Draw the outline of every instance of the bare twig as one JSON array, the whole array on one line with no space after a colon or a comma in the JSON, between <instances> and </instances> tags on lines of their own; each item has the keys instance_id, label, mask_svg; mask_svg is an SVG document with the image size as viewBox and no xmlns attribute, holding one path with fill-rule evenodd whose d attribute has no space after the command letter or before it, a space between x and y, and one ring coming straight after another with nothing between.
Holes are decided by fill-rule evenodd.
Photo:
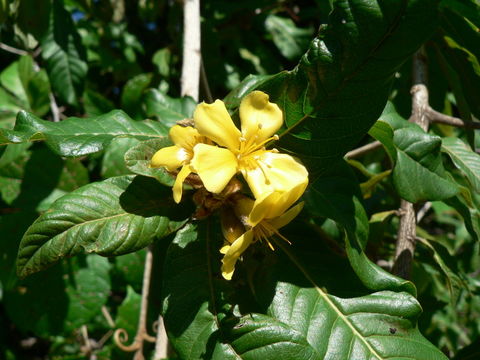
<instances>
[{"instance_id":1,"label":"bare twig","mask_svg":"<svg viewBox=\"0 0 480 360\"><path fill-rule=\"evenodd\" d=\"M375 141L373 142L365 145L350 151L345 154L346 159L347 158L354 158L359 157L365 154L381 147L382 145L379 141Z\"/></svg>"},{"instance_id":2,"label":"bare twig","mask_svg":"<svg viewBox=\"0 0 480 360\"><path fill-rule=\"evenodd\" d=\"M0 43L0 49L2 49L6 51L17 55L24 56L29 54L29 52L27 51L16 48L1 42Z\"/></svg>"},{"instance_id":3,"label":"bare twig","mask_svg":"<svg viewBox=\"0 0 480 360\"><path fill-rule=\"evenodd\" d=\"M181 91L182 95L189 95L198 101L199 97L200 66L201 62L201 50L200 21L200 0L184 0L184 12L183 57L181 84Z\"/></svg>"},{"instance_id":4,"label":"bare twig","mask_svg":"<svg viewBox=\"0 0 480 360\"><path fill-rule=\"evenodd\" d=\"M413 259L416 241L416 217L414 208L414 204L402 199L400 206L400 222L397 237L394 265L392 270L394 274L407 279L410 277L411 264ZM428 104L428 91L426 86L427 80L426 76L427 72L426 63L426 59L421 48L414 56L413 61L414 84L411 89L412 99L412 114L409 120L417 124L427 131L429 126L427 114Z\"/></svg>"},{"instance_id":5,"label":"bare twig","mask_svg":"<svg viewBox=\"0 0 480 360\"><path fill-rule=\"evenodd\" d=\"M430 107L427 110L427 117L431 123L439 123L448 125L456 127L463 127L467 128L480 129L480 122L466 122L459 118L451 116L446 115L435 110Z\"/></svg>"},{"instance_id":6,"label":"bare twig","mask_svg":"<svg viewBox=\"0 0 480 360\"><path fill-rule=\"evenodd\" d=\"M55 99L53 93L49 93L50 105L51 110L53 119L53 122L59 122L60 120L60 111Z\"/></svg>"},{"instance_id":7,"label":"bare twig","mask_svg":"<svg viewBox=\"0 0 480 360\"><path fill-rule=\"evenodd\" d=\"M148 300L152 269L153 257L152 246L148 246L145 262L142 287L141 306L137 331L134 341L131 345L124 345L128 340L128 335L125 329L120 328L115 331L114 336L114 340L117 346L124 351L130 352L135 351L134 360L144 360L143 349L143 341L155 342L155 337L148 335L146 327L146 320L148 308Z\"/></svg>"}]
</instances>

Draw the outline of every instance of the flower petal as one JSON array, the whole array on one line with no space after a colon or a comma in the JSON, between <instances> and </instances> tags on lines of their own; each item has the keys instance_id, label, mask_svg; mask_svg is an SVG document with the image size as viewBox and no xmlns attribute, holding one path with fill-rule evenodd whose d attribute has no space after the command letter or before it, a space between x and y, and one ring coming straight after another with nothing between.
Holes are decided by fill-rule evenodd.
<instances>
[{"instance_id":1,"label":"flower petal","mask_svg":"<svg viewBox=\"0 0 480 360\"><path fill-rule=\"evenodd\" d=\"M304 204L304 202L302 202L294 206L280 216L268 221L274 228L278 230L279 229L291 222L300 212L303 208Z\"/></svg>"},{"instance_id":2,"label":"flower petal","mask_svg":"<svg viewBox=\"0 0 480 360\"><path fill-rule=\"evenodd\" d=\"M214 193L220 193L225 187L237 171L238 162L236 157L230 150L211 145L201 144L197 144L194 148L194 156L191 161L191 164L195 172L198 174L207 190Z\"/></svg>"},{"instance_id":3,"label":"flower petal","mask_svg":"<svg viewBox=\"0 0 480 360\"><path fill-rule=\"evenodd\" d=\"M182 166L184 162L189 160L189 156L188 152L184 149L178 146L174 145L174 146L165 147L161 149L154 154L152 158L149 166L153 168L162 167L166 167L168 171L173 171Z\"/></svg>"},{"instance_id":4,"label":"flower petal","mask_svg":"<svg viewBox=\"0 0 480 360\"><path fill-rule=\"evenodd\" d=\"M185 126L176 125L171 128L169 132L169 136L175 145L186 149L192 151L194 146L199 142L201 136L196 129L190 126Z\"/></svg>"},{"instance_id":5,"label":"flower petal","mask_svg":"<svg viewBox=\"0 0 480 360\"><path fill-rule=\"evenodd\" d=\"M242 254L254 240L253 230L249 230L246 232L233 242L231 246L227 249L224 246L223 251L227 250L222 260L222 275L226 280L231 280L232 276L234 272L236 263L239 258Z\"/></svg>"},{"instance_id":6,"label":"flower petal","mask_svg":"<svg viewBox=\"0 0 480 360\"><path fill-rule=\"evenodd\" d=\"M241 121L242 133L245 138L248 139L252 136L258 135L256 142L259 143L275 134L283 124L283 114L279 107L275 104L269 102L269 97L266 93L259 91L253 91L246 96L242 101L239 108L239 112Z\"/></svg>"},{"instance_id":7,"label":"flower petal","mask_svg":"<svg viewBox=\"0 0 480 360\"><path fill-rule=\"evenodd\" d=\"M189 165L184 165L180 171L177 175L175 182L172 189L173 193L173 197L175 202L178 203L181 201L183 188L183 183L186 178L192 171L192 170Z\"/></svg>"},{"instance_id":8,"label":"flower petal","mask_svg":"<svg viewBox=\"0 0 480 360\"><path fill-rule=\"evenodd\" d=\"M201 103L197 106L193 115L195 126L199 133L211 139L219 145L226 147L232 150L238 150L241 133L234 124L222 100L217 100L212 104Z\"/></svg>"},{"instance_id":9,"label":"flower petal","mask_svg":"<svg viewBox=\"0 0 480 360\"><path fill-rule=\"evenodd\" d=\"M289 207L298 200L305 190L306 184L301 183L286 191L275 191L264 196L256 200L249 216L249 222L252 226L257 224L261 221L267 219L274 219L283 215Z\"/></svg>"},{"instance_id":10,"label":"flower petal","mask_svg":"<svg viewBox=\"0 0 480 360\"><path fill-rule=\"evenodd\" d=\"M240 169L252 192L257 199L260 198L273 191L286 191L295 187L299 184L303 184L304 188L308 185L308 172L305 167L289 155L276 153L272 151L266 151L259 156L257 161L258 167L251 169Z\"/></svg>"}]
</instances>

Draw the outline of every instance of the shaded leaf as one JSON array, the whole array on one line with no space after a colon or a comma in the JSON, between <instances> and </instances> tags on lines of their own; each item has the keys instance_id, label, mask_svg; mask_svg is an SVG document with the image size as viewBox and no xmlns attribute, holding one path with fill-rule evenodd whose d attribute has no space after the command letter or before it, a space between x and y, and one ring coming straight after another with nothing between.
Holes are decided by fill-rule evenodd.
<instances>
[{"instance_id":1,"label":"shaded leaf","mask_svg":"<svg viewBox=\"0 0 480 360\"><path fill-rule=\"evenodd\" d=\"M88 68L86 61L86 53L69 12L64 9L63 0L54 0L50 14L49 25L47 33L41 38L42 57L45 62L53 90L63 102L74 106L78 106L80 97L83 92L84 83Z\"/></svg>"},{"instance_id":2,"label":"shaded leaf","mask_svg":"<svg viewBox=\"0 0 480 360\"><path fill-rule=\"evenodd\" d=\"M186 96L182 98L172 98L155 89L151 89L145 93L144 101L146 109L145 110L148 117L155 117L163 124L169 128L176 124L176 122L187 118L191 118L194 110L197 104L191 97Z\"/></svg>"},{"instance_id":3,"label":"shaded leaf","mask_svg":"<svg viewBox=\"0 0 480 360\"><path fill-rule=\"evenodd\" d=\"M48 211L40 216L32 225L25 234L20 245L17 263L17 273L22 277L41 270L62 258L82 253L95 253L106 256L126 254L145 247L154 241L175 231L184 223L188 213L184 212L181 207L175 206L171 198L170 189L162 186L155 180L138 176L122 176L108 179L102 182L89 184L57 200Z\"/></svg>"},{"instance_id":4,"label":"shaded leaf","mask_svg":"<svg viewBox=\"0 0 480 360\"><path fill-rule=\"evenodd\" d=\"M125 85L123 89L121 97L121 101L122 109L127 113L133 118L137 120L144 118L143 114L141 101L143 97L143 92L147 89L150 84L152 80L153 74L140 74L129 80Z\"/></svg>"}]
</instances>

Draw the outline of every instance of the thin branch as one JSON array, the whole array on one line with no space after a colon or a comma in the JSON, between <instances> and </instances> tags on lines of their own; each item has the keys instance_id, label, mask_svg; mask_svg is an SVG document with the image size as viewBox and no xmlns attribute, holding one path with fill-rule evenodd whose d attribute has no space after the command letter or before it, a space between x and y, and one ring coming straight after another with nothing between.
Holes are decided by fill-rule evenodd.
<instances>
[{"instance_id":1,"label":"thin branch","mask_svg":"<svg viewBox=\"0 0 480 360\"><path fill-rule=\"evenodd\" d=\"M184 12L183 57L181 84L181 94L192 96L197 102L199 98L200 65L201 63L201 47L200 24L200 0L184 0Z\"/></svg>"},{"instance_id":2,"label":"thin branch","mask_svg":"<svg viewBox=\"0 0 480 360\"><path fill-rule=\"evenodd\" d=\"M53 122L59 122L60 120L60 111L55 99L55 98L52 92L49 93L49 94L51 113L52 111Z\"/></svg>"},{"instance_id":3,"label":"thin branch","mask_svg":"<svg viewBox=\"0 0 480 360\"><path fill-rule=\"evenodd\" d=\"M143 349L143 341L155 342L155 337L148 335L146 327L146 322L148 307L148 300L152 269L153 257L152 246L150 245L147 249L147 253L145 261L143 278L142 289L140 314L139 315L139 321L135 338L133 343L129 345L124 344L128 341L128 335L125 329L121 328L117 329L114 334L114 341L119 348L124 351L131 352L135 351L133 360L144 360Z\"/></svg>"},{"instance_id":4,"label":"thin branch","mask_svg":"<svg viewBox=\"0 0 480 360\"><path fill-rule=\"evenodd\" d=\"M448 125L456 127L463 127L467 128L480 129L480 122L466 122L459 118L447 115L437 111L429 107L427 110L427 117L431 123L439 123Z\"/></svg>"},{"instance_id":5,"label":"thin branch","mask_svg":"<svg viewBox=\"0 0 480 360\"><path fill-rule=\"evenodd\" d=\"M382 145L379 141L375 141L373 142L365 145L350 151L345 154L346 159L347 158L354 158L359 157L363 155L381 147Z\"/></svg>"},{"instance_id":6,"label":"thin branch","mask_svg":"<svg viewBox=\"0 0 480 360\"><path fill-rule=\"evenodd\" d=\"M392 272L396 275L406 279L410 278L410 274L416 243L416 217L414 208L414 204L402 199L400 206L400 221L397 236L394 264ZM422 48L413 56L413 66L414 84L411 89L412 99L412 114L409 120L419 125L427 132L429 123L427 115L427 109L429 108L428 99L428 91L426 86L427 80L427 70L426 59Z\"/></svg>"},{"instance_id":7,"label":"thin branch","mask_svg":"<svg viewBox=\"0 0 480 360\"><path fill-rule=\"evenodd\" d=\"M2 49L8 52L12 53L16 55L24 56L29 54L29 52L24 50L13 47L4 43L0 42L0 49Z\"/></svg>"}]
</instances>

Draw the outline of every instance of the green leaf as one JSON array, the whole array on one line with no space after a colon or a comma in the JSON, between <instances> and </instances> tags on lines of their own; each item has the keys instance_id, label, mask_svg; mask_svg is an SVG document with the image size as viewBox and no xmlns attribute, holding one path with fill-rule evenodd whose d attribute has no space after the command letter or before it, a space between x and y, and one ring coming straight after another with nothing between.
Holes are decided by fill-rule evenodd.
<instances>
[{"instance_id":1,"label":"green leaf","mask_svg":"<svg viewBox=\"0 0 480 360\"><path fill-rule=\"evenodd\" d=\"M51 8L51 0L22 0L19 5L17 16L17 23L21 30L26 34L32 34L38 41L48 29L49 21L49 15Z\"/></svg>"},{"instance_id":2,"label":"green leaf","mask_svg":"<svg viewBox=\"0 0 480 360\"><path fill-rule=\"evenodd\" d=\"M197 104L191 97L187 96L180 98L172 98L155 89L151 89L145 93L144 101L146 108L146 113L148 117L155 117L163 124L169 128L175 125L177 121L193 117L193 112Z\"/></svg>"},{"instance_id":3,"label":"green leaf","mask_svg":"<svg viewBox=\"0 0 480 360\"><path fill-rule=\"evenodd\" d=\"M143 140L162 137L166 135L167 130L162 124L152 121L139 122L130 119L123 111L115 110L109 113L93 118L70 118L58 123L42 120L31 114L23 111L18 114L16 123L13 131L0 129L0 145L33 141L45 141L54 152L62 156L79 156L97 152L103 150L115 137L128 137Z\"/></svg>"},{"instance_id":4,"label":"green leaf","mask_svg":"<svg viewBox=\"0 0 480 360\"><path fill-rule=\"evenodd\" d=\"M390 274L369 260L364 251L368 237L369 228L368 219L360 200L361 196L359 186L351 170L346 164L342 162L311 184L306 195L306 205L310 212L315 216L327 217L335 221L345 229L347 235L346 248L350 262L357 275L366 286L373 290L382 290L405 291L415 295L416 291L415 286L410 282Z\"/></svg>"},{"instance_id":5,"label":"green leaf","mask_svg":"<svg viewBox=\"0 0 480 360\"><path fill-rule=\"evenodd\" d=\"M269 253L266 257L256 251L261 269L254 268L250 278L241 268L250 271L252 252L245 253L242 266L237 265L236 276L228 283L219 276L219 250L221 233L209 224L202 223L197 229L192 225L181 230L168 249L166 260L164 316L169 337L180 358L188 360L199 359L278 359L279 354L286 359L322 359L336 357L340 359L367 359L410 358L426 360L438 360L447 358L420 334L416 326L417 319L421 312L420 304L409 293L385 291L353 298L342 298L332 295L332 287L322 288L326 284L332 284L333 288L343 286L352 292L352 285L344 282L346 271L331 272L332 268L345 269L345 264L339 265L337 259L318 247L318 239L306 238L293 240L292 246L276 241L278 254ZM247 291L253 291L255 299L254 303L234 297L238 293L247 298ZM300 257L293 255L299 247L306 251ZM284 234L289 238L293 234L300 234L298 228ZM311 266L325 270L308 273ZM321 282L322 287L316 284L317 279Z\"/></svg>"},{"instance_id":6,"label":"green leaf","mask_svg":"<svg viewBox=\"0 0 480 360\"><path fill-rule=\"evenodd\" d=\"M391 125L379 120L370 131L370 135L380 141L395 164L393 171L393 182L399 195L410 202L416 202L426 200L443 200L454 196L459 192L459 188L455 182L449 178L443 166L441 154L441 139L437 136L425 133L421 128L398 117L392 108L387 106L382 118L388 121Z\"/></svg>"},{"instance_id":7,"label":"green leaf","mask_svg":"<svg viewBox=\"0 0 480 360\"><path fill-rule=\"evenodd\" d=\"M87 116L99 116L105 113L112 111L115 107L113 103L102 95L88 88L84 93L84 103L85 111Z\"/></svg>"},{"instance_id":8,"label":"green leaf","mask_svg":"<svg viewBox=\"0 0 480 360\"><path fill-rule=\"evenodd\" d=\"M133 118L137 120L140 120L144 118L142 109L142 105L141 101L143 97L143 93L148 87L152 81L153 75L148 73L138 75L128 81L125 85L123 89L121 97L121 101L122 109L127 113Z\"/></svg>"},{"instance_id":9,"label":"green leaf","mask_svg":"<svg viewBox=\"0 0 480 360\"><path fill-rule=\"evenodd\" d=\"M131 174L132 172L127 167L125 163L124 157L126 153L132 148L139 144L139 140L132 138L115 138L107 147L102 160L101 173L102 177L106 178L111 177Z\"/></svg>"},{"instance_id":10,"label":"green leaf","mask_svg":"<svg viewBox=\"0 0 480 360\"><path fill-rule=\"evenodd\" d=\"M480 27L480 6L476 0L441 0L440 5L451 10L455 12L459 15L468 19L478 27Z\"/></svg>"},{"instance_id":11,"label":"green leaf","mask_svg":"<svg viewBox=\"0 0 480 360\"><path fill-rule=\"evenodd\" d=\"M57 200L50 209L36 220L25 234L20 245L17 263L17 273L22 277L41 270L62 258L82 253L95 253L106 256L111 256L129 253L145 247L154 241L175 231L184 224L187 213L185 209L174 204L170 194L171 189L163 186L153 179L139 176L122 176L87 185Z\"/></svg>"},{"instance_id":12,"label":"green leaf","mask_svg":"<svg viewBox=\"0 0 480 360\"><path fill-rule=\"evenodd\" d=\"M120 306L119 305L117 316L115 320L115 327L117 328L124 329L127 333L129 339L134 339L137 329L138 320L138 316L140 312L141 302L141 295L136 293L134 289L130 286L127 286L127 295Z\"/></svg>"},{"instance_id":13,"label":"green leaf","mask_svg":"<svg viewBox=\"0 0 480 360\"><path fill-rule=\"evenodd\" d=\"M313 33L313 29L306 29L298 28L290 18L285 18L270 14L265 18L265 25L266 29L273 39L274 44L276 45L282 55L286 58L290 60L298 59L306 49Z\"/></svg>"},{"instance_id":14,"label":"green leaf","mask_svg":"<svg viewBox=\"0 0 480 360\"><path fill-rule=\"evenodd\" d=\"M50 109L50 100L49 96L50 92L50 83L46 71L42 69L43 70L36 71L34 65L33 60L31 56L22 56L19 61L18 65L19 71L19 76L28 99L31 111L35 113L36 115L41 116L45 115Z\"/></svg>"},{"instance_id":15,"label":"green leaf","mask_svg":"<svg viewBox=\"0 0 480 360\"><path fill-rule=\"evenodd\" d=\"M42 49L42 57L45 62L53 90L64 103L75 106L78 106L80 98L83 92L84 82L87 74L88 66L86 62L86 53L69 12L64 9L63 0L54 0L50 14L49 27L47 32L40 42Z\"/></svg>"},{"instance_id":16,"label":"green leaf","mask_svg":"<svg viewBox=\"0 0 480 360\"><path fill-rule=\"evenodd\" d=\"M471 148L458 138L451 137L442 138L442 150L448 154L457 168L461 170L463 174L467 177L473 191L480 194L480 155L471 150Z\"/></svg>"},{"instance_id":17,"label":"green leaf","mask_svg":"<svg viewBox=\"0 0 480 360\"><path fill-rule=\"evenodd\" d=\"M168 137L160 138L143 141L126 152L125 157L125 163L128 169L134 173L141 175L155 178L161 183L168 186L172 186L174 182L174 177L167 172L164 168L150 168L149 165L154 154L160 149L167 146L173 145Z\"/></svg>"},{"instance_id":18,"label":"green leaf","mask_svg":"<svg viewBox=\"0 0 480 360\"><path fill-rule=\"evenodd\" d=\"M334 8L329 17L329 22L320 28L319 36L313 40L308 51L294 70L280 73L257 87L269 93L272 100L284 110L285 128L280 134L279 147L296 154L308 165L313 176L325 170L333 160L342 156L360 140L379 117L388 98L395 74L400 67L436 29L438 18L436 0L392 1L386 6L381 2L367 3L362 0L341 0L333 2Z\"/></svg>"},{"instance_id":19,"label":"green leaf","mask_svg":"<svg viewBox=\"0 0 480 360\"><path fill-rule=\"evenodd\" d=\"M19 62L13 62L0 73L0 84L7 90L17 98L18 98L21 104L28 105L28 99L19 74Z\"/></svg>"},{"instance_id":20,"label":"green leaf","mask_svg":"<svg viewBox=\"0 0 480 360\"><path fill-rule=\"evenodd\" d=\"M115 269L121 276L125 282L129 285L127 291L130 286L136 291L140 293L142 289L144 267L146 252L144 249L139 251L132 253L116 257L115 260Z\"/></svg>"},{"instance_id":21,"label":"green leaf","mask_svg":"<svg viewBox=\"0 0 480 360\"><path fill-rule=\"evenodd\" d=\"M80 268L74 272L72 281L69 285L66 290L69 300L69 304L65 326L66 330L72 331L85 324L89 324L96 315L101 314L101 309L106 303L109 297L111 288L109 272L110 266L108 259L99 256L89 255L86 259L86 267Z\"/></svg>"}]
</instances>

